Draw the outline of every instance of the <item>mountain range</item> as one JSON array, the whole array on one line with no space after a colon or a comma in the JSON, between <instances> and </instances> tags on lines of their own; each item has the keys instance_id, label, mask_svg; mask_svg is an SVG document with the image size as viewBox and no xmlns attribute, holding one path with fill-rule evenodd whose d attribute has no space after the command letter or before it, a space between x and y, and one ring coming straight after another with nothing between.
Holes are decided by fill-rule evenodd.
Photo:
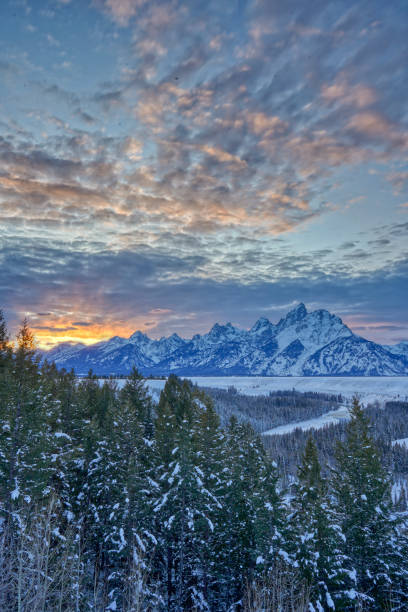
<instances>
[{"instance_id":1,"label":"mountain range","mask_svg":"<svg viewBox=\"0 0 408 612\"><path fill-rule=\"evenodd\" d=\"M365 339L353 333L339 317L323 309L308 312L304 304L300 303L275 325L263 316L248 330L236 328L230 323L223 325L215 324L209 332L202 335L196 334L190 339L184 339L176 334L156 340L139 331L126 338L115 336L109 340L88 346L81 343L62 343L43 354L50 361L54 361L58 367L75 370L78 375L86 374L91 368L97 375L127 374L134 366L145 375L166 375L173 373L183 376L226 376L230 375L285 376L387 376L408 375L408 341L391 346L384 346Z\"/></svg>"}]
</instances>

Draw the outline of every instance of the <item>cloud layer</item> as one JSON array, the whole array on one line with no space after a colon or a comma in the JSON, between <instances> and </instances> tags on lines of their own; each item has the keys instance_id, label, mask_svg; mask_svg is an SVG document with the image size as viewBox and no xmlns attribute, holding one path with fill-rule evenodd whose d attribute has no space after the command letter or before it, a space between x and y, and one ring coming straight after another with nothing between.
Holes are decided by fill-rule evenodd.
<instances>
[{"instance_id":1,"label":"cloud layer","mask_svg":"<svg viewBox=\"0 0 408 612\"><path fill-rule=\"evenodd\" d=\"M0 70L6 84L0 102L4 111L0 123L0 224L2 241L0 281L3 305L13 325L28 311L43 343L60 338L98 339L116 331L126 333L136 326L159 333L203 331L217 319L249 325L260 312L276 314L297 299L334 309L376 339L399 340L408 334L408 321L404 309L408 185L407 50L403 7L370 2L276 2L256 0L230 4L146 0L95 0L78 5L68 1L51 5L26 1L16 9L11 1L2 8L4 35L0 48ZM384 300L383 283L393 289L388 300Z\"/></svg>"}]
</instances>

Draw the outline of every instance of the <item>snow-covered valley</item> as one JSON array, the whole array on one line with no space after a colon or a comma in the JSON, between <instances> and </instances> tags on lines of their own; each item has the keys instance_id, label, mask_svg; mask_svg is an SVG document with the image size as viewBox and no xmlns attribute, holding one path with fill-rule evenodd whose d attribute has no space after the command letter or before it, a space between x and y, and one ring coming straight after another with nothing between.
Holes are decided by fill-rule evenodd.
<instances>
[{"instance_id":1,"label":"snow-covered valley","mask_svg":"<svg viewBox=\"0 0 408 612\"><path fill-rule=\"evenodd\" d=\"M405 401L408 397L408 377L264 377L228 376L226 377L185 377L201 387L228 389L230 387L235 387L239 393L250 395L266 395L277 390L295 390L301 392L315 392L333 394L339 394L349 400L357 394L363 404L371 403L377 401L381 404L387 401L394 400ZM153 395L158 395L164 386L166 380L160 379L147 380L147 385ZM124 384L123 380L117 381L120 386Z\"/></svg>"},{"instance_id":2,"label":"snow-covered valley","mask_svg":"<svg viewBox=\"0 0 408 612\"><path fill-rule=\"evenodd\" d=\"M293 390L301 392L313 392L337 395L341 394L346 402L340 408L334 405L332 410L319 417L300 422L293 422L265 431L262 435L286 434L297 428L305 430L321 428L330 423L335 423L348 418L348 408L354 395L357 395L363 405L378 402L382 408L387 401L408 401L408 377L263 377L256 377L234 376L232 377L192 377L188 379L202 388L213 388L226 389L233 387L241 394L254 396L267 395L271 392ZM147 385L154 400L157 401L166 381L162 379L148 379ZM125 384L125 379L121 379L116 382L120 388Z\"/></svg>"}]
</instances>

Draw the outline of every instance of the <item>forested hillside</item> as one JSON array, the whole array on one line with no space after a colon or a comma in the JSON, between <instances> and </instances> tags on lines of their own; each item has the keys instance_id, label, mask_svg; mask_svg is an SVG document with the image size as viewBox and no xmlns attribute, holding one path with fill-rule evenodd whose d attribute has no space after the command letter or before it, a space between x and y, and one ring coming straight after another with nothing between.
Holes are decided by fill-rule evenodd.
<instances>
[{"instance_id":1,"label":"forested hillside","mask_svg":"<svg viewBox=\"0 0 408 612\"><path fill-rule=\"evenodd\" d=\"M356 400L343 442L337 445L330 474L323 475L315 442L308 438L300 459L296 482L290 491L283 489L278 457L269 455L251 426L232 417L222 428L211 398L188 382L169 376L157 406L153 405L141 376L134 370L120 391L112 380L102 384L91 374L78 382L74 373L61 370L36 358L33 336L25 323L13 348L8 341L4 320L0 319L0 609L14 611L169 611L247 611L402 610L408 607L408 541L404 517L391 503L389 478L381 460L381 454L369 430L369 423Z\"/></svg>"},{"instance_id":2,"label":"forested hillside","mask_svg":"<svg viewBox=\"0 0 408 612\"><path fill-rule=\"evenodd\" d=\"M329 475L335 460L335 452L337 441L345 441L348 426L345 421L328 424L318 429L302 431L295 424L312 419L339 407L346 401L342 396L311 392L302 393L297 391L275 391L265 395L247 395L239 392L232 386L226 390L214 388L205 388L206 392L213 400L222 425L227 425L232 415L240 422L250 423L254 430L260 434L281 425L293 424L293 431L285 434L263 435L262 440L268 454L276 460L279 470L279 479L285 488L291 485L296 474L308 437L312 434L318 449L320 462L325 475ZM408 401L387 401L382 409L378 404L369 404L364 411L370 422L369 429L380 451L383 467L390 472L394 486L394 497L400 509L408 510L407 488L408 478L408 446L397 441L408 439Z\"/></svg>"}]
</instances>

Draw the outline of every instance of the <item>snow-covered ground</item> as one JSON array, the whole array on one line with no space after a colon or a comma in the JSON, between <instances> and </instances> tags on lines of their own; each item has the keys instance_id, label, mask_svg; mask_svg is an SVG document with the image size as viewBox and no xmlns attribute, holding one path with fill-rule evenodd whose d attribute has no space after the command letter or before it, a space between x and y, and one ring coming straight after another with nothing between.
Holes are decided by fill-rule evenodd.
<instances>
[{"instance_id":1,"label":"snow-covered ground","mask_svg":"<svg viewBox=\"0 0 408 612\"><path fill-rule=\"evenodd\" d=\"M295 389L297 391L304 392L308 391L332 394L341 394L347 399L351 399L356 393L364 404L378 400L381 403L393 399L404 400L408 399L408 377L192 377L191 380L198 385L204 387L216 387L226 389L232 385L241 393L251 395L267 395L271 391ZM162 382L164 381L149 381L149 388L151 383Z\"/></svg>"},{"instance_id":2,"label":"snow-covered ground","mask_svg":"<svg viewBox=\"0 0 408 612\"><path fill-rule=\"evenodd\" d=\"M406 446L404 447L408 448L408 438L404 438L402 439L398 439L393 441L392 444L393 446L397 444L401 446Z\"/></svg>"},{"instance_id":3,"label":"snow-covered ground","mask_svg":"<svg viewBox=\"0 0 408 612\"><path fill-rule=\"evenodd\" d=\"M349 417L349 406L343 406L338 409L328 412L319 417L299 422L291 423L268 430L262 433L262 435L280 435L290 433L299 428L305 431L312 429L319 429L331 423L337 423L342 420L347 420Z\"/></svg>"},{"instance_id":4,"label":"snow-covered ground","mask_svg":"<svg viewBox=\"0 0 408 612\"><path fill-rule=\"evenodd\" d=\"M201 387L206 387L227 389L232 386L236 388L238 392L249 395L266 395L273 391L294 389L301 392L307 391L334 394L341 394L349 401L356 393L364 404L377 401L381 404L390 400L408 400L408 377L244 377L236 377L191 377L192 382ZM165 381L161 380L148 380L147 384L153 395L157 396L164 387ZM126 380L118 380L118 385L122 387Z\"/></svg>"},{"instance_id":5,"label":"snow-covered ground","mask_svg":"<svg viewBox=\"0 0 408 612\"><path fill-rule=\"evenodd\" d=\"M239 393L250 395L267 395L273 391L294 389L301 392L317 392L331 394L341 394L345 399L345 405L340 408L329 412L317 418L301 422L287 424L264 432L263 435L271 435L288 433L299 427L304 430L321 428L330 423L335 423L348 418L348 406L351 402L352 397L357 394L363 404L371 403L377 400L381 405L390 400L408 400L408 377L244 377L191 377L192 382L201 387L219 388L226 389L232 386L236 388ZM164 386L165 380L148 380L147 385L154 400L158 400L160 393ZM119 387L124 386L125 380L118 380Z\"/></svg>"},{"instance_id":6,"label":"snow-covered ground","mask_svg":"<svg viewBox=\"0 0 408 612\"><path fill-rule=\"evenodd\" d=\"M267 395L271 392L282 390L294 390L302 392L316 392L332 394L341 394L347 399L351 399L356 393L364 404L378 400L380 403L394 399L402 401L408 400L408 377L265 377L227 376L225 377L187 377L194 383L201 387L228 389L230 387L235 387L239 393L250 395ZM160 379L147 380L148 388L155 394L160 393L164 386L166 380ZM126 379L118 379L117 383L120 388L125 384Z\"/></svg>"}]
</instances>

